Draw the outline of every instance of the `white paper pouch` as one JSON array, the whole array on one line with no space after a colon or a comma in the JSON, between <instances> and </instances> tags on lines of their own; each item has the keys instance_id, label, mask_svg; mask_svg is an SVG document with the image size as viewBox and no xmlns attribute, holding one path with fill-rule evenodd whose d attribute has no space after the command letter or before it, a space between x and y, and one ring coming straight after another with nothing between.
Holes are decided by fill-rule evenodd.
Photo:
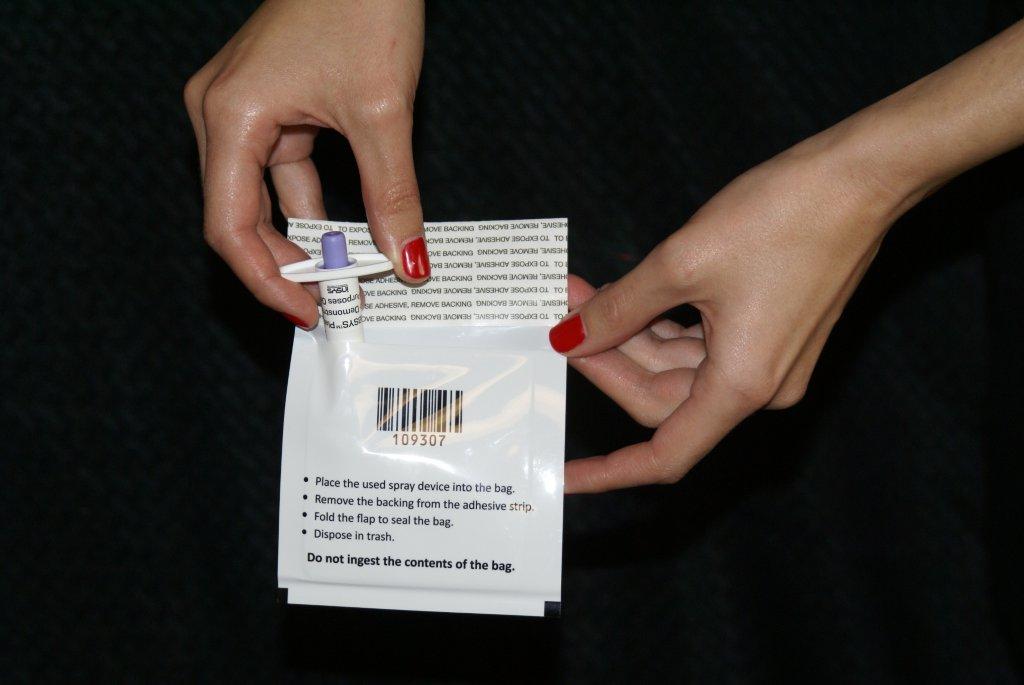
<instances>
[{"instance_id":1,"label":"white paper pouch","mask_svg":"<svg viewBox=\"0 0 1024 685\"><path fill-rule=\"evenodd\" d=\"M546 333L566 312L566 220L436 223L425 225L433 276L424 286L408 287L390 275L361 281L366 303L359 312L357 289L321 283L324 322L312 333L296 329L285 408L282 463L278 576L288 603L373 608L544 616L560 612L566 360L550 349ZM364 224L291 220L288 236L308 251L316 268L321 236L327 231L344 231L354 261L375 251Z\"/></svg>"}]
</instances>

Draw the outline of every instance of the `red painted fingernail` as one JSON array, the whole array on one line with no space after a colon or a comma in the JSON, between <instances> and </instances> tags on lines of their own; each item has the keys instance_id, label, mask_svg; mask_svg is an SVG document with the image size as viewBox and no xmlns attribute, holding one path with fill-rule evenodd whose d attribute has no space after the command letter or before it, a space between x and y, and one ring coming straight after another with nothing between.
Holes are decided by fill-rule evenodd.
<instances>
[{"instance_id":1,"label":"red painted fingernail","mask_svg":"<svg viewBox=\"0 0 1024 685\"><path fill-rule=\"evenodd\" d=\"M303 329L308 330L309 326L303 321L297 317L287 313L281 314L290 322L294 325Z\"/></svg>"},{"instance_id":2,"label":"red painted fingernail","mask_svg":"<svg viewBox=\"0 0 1024 685\"><path fill-rule=\"evenodd\" d=\"M564 353L573 349L583 342L586 336L582 319L579 314L575 314L565 319L549 331L549 340L551 345L554 350L560 353Z\"/></svg>"},{"instance_id":3,"label":"red painted fingernail","mask_svg":"<svg viewBox=\"0 0 1024 685\"><path fill-rule=\"evenodd\" d=\"M417 237L406 244L402 251L402 261L404 270L408 277L415 279L421 279L429 277L431 272L428 253L425 241L423 237Z\"/></svg>"}]
</instances>

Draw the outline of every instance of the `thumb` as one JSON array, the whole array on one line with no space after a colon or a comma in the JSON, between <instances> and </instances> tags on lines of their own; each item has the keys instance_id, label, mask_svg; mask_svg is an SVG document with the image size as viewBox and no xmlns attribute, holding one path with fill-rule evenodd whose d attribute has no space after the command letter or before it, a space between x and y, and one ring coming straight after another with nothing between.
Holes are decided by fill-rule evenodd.
<instances>
[{"instance_id":1,"label":"thumb","mask_svg":"<svg viewBox=\"0 0 1024 685\"><path fill-rule=\"evenodd\" d=\"M667 268L663 255L663 244L650 254L636 267L620 279L598 290L549 331L549 340L553 350L571 357L589 356L616 347L633 336L659 315L685 301L683 290L674 283L679 280L672 269ZM582 279L570 276L570 295L580 288Z\"/></svg>"},{"instance_id":2,"label":"thumb","mask_svg":"<svg viewBox=\"0 0 1024 685\"><path fill-rule=\"evenodd\" d=\"M396 275L403 280L416 283L426 280L431 272L428 253L424 238L423 217L412 153L412 114L410 109L376 120L373 124L350 134L350 140L359 170L364 204L366 208L370 232L375 244L393 263Z\"/></svg>"}]
</instances>

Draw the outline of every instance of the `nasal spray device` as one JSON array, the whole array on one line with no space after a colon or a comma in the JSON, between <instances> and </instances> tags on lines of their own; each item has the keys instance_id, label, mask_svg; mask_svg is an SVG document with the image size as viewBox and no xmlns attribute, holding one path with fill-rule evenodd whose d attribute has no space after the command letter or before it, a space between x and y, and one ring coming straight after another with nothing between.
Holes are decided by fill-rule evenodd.
<instances>
[{"instance_id":1,"label":"nasal spray device","mask_svg":"<svg viewBox=\"0 0 1024 685\"><path fill-rule=\"evenodd\" d=\"M346 342L363 342L364 338L360 296L359 278L384 274L392 269L390 261L385 255L378 253L368 253L349 256L346 235L337 230L324 233L321 237L321 259L312 259L282 267L281 275L288 280L299 283L318 283L321 297L322 315L326 339L332 346L337 347Z\"/></svg>"},{"instance_id":2,"label":"nasal spray device","mask_svg":"<svg viewBox=\"0 0 1024 685\"><path fill-rule=\"evenodd\" d=\"M280 497L278 584L286 604L538 616L556 616L560 611L566 360L549 347L547 333L566 312L566 220L426 223L425 242L434 246L432 280L412 287L388 275L392 262L374 249L366 224L289 220L289 238L300 245L320 245L322 256L282 267L281 276L296 283L318 283L323 324L311 331L295 328L284 416Z\"/></svg>"}]
</instances>

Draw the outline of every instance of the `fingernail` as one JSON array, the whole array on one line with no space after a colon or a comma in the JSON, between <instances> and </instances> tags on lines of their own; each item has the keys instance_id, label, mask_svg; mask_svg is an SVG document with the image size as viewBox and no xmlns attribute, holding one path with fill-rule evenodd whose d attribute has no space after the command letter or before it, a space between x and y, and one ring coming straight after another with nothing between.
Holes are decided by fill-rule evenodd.
<instances>
[{"instance_id":1,"label":"fingernail","mask_svg":"<svg viewBox=\"0 0 1024 685\"><path fill-rule=\"evenodd\" d=\"M551 345L554 350L560 353L565 353L577 347L585 339L586 335L582 319L579 314L575 314L565 319L549 331L549 340Z\"/></svg>"},{"instance_id":2,"label":"fingernail","mask_svg":"<svg viewBox=\"0 0 1024 685\"><path fill-rule=\"evenodd\" d=\"M409 241L402 250L402 261L404 270L408 277L415 279L421 279L429 277L431 272L428 253L424 238L420 236Z\"/></svg>"},{"instance_id":3,"label":"fingernail","mask_svg":"<svg viewBox=\"0 0 1024 685\"><path fill-rule=\"evenodd\" d=\"M309 330L310 326L309 326L303 321L297 317L287 313L282 313L282 316L294 325L305 330Z\"/></svg>"}]
</instances>

